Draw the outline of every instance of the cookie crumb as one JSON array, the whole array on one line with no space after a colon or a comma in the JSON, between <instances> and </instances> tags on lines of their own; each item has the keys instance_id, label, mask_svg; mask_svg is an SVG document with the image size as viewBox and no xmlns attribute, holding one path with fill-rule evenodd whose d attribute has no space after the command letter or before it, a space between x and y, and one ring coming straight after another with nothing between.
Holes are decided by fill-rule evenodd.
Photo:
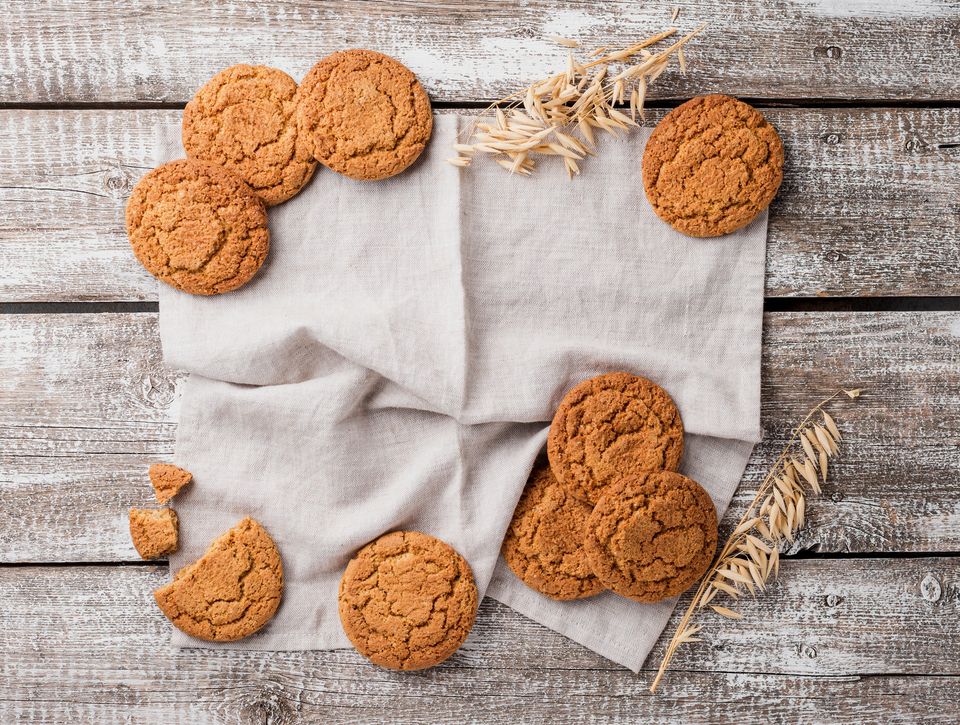
<instances>
[{"instance_id":1,"label":"cookie crumb","mask_svg":"<svg viewBox=\"0 0 960 725\"><path fill-rule=\"evenodd\" d=\"M162 504L166 503L178 494L180 490L192 481L192 474L188 471L172 464L158 463L150 466L149 475L157 501Z\"/></svg>"},{"instance_id":2,"label":"cookie crumb","mask_svg":"<svg viewBox=\"0 0 960 725\"><path fill-rule=\"evenodd\" d=\"M132 508L129 512L129 528L132 541L137 551L143 559L155 559L175 552L178 547L178 518L175 512L170 507L157 510Z\"/></svg>"}]
</instances>

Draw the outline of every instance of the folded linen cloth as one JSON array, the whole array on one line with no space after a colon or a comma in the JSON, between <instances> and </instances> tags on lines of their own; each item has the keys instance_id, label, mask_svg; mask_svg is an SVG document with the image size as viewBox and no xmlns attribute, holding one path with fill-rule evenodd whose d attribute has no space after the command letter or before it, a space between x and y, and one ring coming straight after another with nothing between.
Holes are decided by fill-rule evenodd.
<instances>
[{"instance_id":1,"label":"folded linen cloth","mask_svg":"<svg viewBox=\"0 0 960 725\"><path fill-rule=\"evenodd\" d=\"M687 239L657 218L644 197L639 165L648 128L621 139L604 138L602 151L570 182L560 164L544 163L532 179L512 176L483 159L465 171L444 162L465 118L440 114L424 158L400 176L379 182L357 182L320 168L311 184L291 201L269 210L272 251L252 283L230 294L202 299L160 285L160 329L165 362L192 373L183 389L175 459L194 473L195 482L176 503L181 522L181 550L170 560L173 571L198 557L213 538L247 514L262 522L282 550L286 577L284 600L275 619L256 636L224 647L256 649L323 649L349 646L337 616L337 587L343 567L359 547L388 530L416 528L446 540L469 560L480 591L636 672L665 624L675 601L646 606L607 593L579 602L556 602L524 587L498 559L501 541L534 460L544 445L549 421L565 391L586 377L617 369L648 376L671 392L688 432L682 470L705 486L722 514L735 490L759 433L759 387L766 214L744 229L720 239ZM183 156L178 127L161 133L158 163ZM180 646L210 646L176 631L173 642Z\"/></svg>"}]
</instances>

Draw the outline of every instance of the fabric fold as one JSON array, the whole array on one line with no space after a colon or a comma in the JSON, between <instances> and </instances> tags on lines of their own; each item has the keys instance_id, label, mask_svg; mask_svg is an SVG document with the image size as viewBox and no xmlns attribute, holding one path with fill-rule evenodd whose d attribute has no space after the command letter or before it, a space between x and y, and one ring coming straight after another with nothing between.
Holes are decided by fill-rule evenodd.
<instances>
[{"instance_id":1,"label":"fabric fold","mask_svg":"<svg viewBox=\"0 0 960 725\"><path fill-rule=\"evenodd\" d=\"M639 167L648 128L623 139L607 139L574 181L547 160L531 179L512 176L483 158L464 171L444 161L465 119L441 114L424 157L404 174L381 182L357 182L322 169L297 198L270 210L271 250L267 263L250 285L213 299L194 297L160 286L160 332L166 364L192 373L183 391L175 459L194 473L195 485L177 501L183 545L170 564L176 569L200 555L209 541L244 515L255 516L274 536L283 555L288 585L277 617L260 633L230 648L307 649L347 646L336 613L339 574L357 548L390 529L419 529L456 546L472 566L481 591L633 670L640 667L674 604L642 605L607 594L574 603L554 602L524 587L498 559L501 540L561 396L575 383L604 371L625 370L653 378L671 393L681 411L688 434L682 470L704 484L722 512L734 492L759 431L759 389L766 216L728 237L703 240L684 237L656 218L644 197ZM160 162L182 156L178 128L167 128L159 141ZM174 642L182 646L208 646L176 632Z\"/></svg>"}]
</instances>

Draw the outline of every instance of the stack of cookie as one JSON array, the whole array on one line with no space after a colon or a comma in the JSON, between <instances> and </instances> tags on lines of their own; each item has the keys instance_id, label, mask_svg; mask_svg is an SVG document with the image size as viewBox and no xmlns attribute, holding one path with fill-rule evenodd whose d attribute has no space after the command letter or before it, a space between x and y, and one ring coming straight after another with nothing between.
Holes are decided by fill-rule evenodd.
<instances>
[{"instance_id":1,"label":"stack of cookie","mask_svg":"<svg viewBox=\"0 0 960 725\"><path fill-rule=\"evenodd\" d=\"M148 271L163 282L193 295L212 295L232 291L247 283L261 267L269 251L267 208L291 199L311 180L318 162L353 179L381 180L407 169L423 151L432 131L432 112L427 94L409 69L387 56L369 50L350 50L330 55L317 63L299 85L283 71L263 66L237 65L220 72L200 89L184 110L182 139L188 158L167 163L146 174L133 190L126 209L126 227L134 253Z\"/></svg>"},{"instance_id":2,"label":"stack of cookie","mask_svg":"<svg viewBox=\"0 0 960 725\"><path fill-rule=\"evenodd\" d=\"M709 495L698 483L677 473L683 450L683 426L678 409L666 391L648 379L616 371L587 380L568 391L555 414L548 437L548 463L536 466L520 499L503 544L503 555L509 567L524 584L556 600L584 599L607 589L636 601L650 603L678 595L695 583L708 568L717 545L717 515Z\"/></svg>"}]
</instances>

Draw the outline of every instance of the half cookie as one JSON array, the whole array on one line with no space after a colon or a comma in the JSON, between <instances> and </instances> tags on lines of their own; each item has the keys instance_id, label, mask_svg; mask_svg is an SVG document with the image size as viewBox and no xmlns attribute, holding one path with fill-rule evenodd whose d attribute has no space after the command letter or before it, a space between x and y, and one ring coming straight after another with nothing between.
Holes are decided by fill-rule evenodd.
<instances>
[{"instance_id":1,"label":"half cookie","mask_svg":"<svg viewBox=\"0 0 960 725\"><path fill-rule=\"evenodd\" d=\"M391 532L365 546L348 565L341 580L339 591L339 612L343 629L356 649L375 664L395 670L417 670L431 667L444 661L460 647L473 625L478 604L478 592L469 566L464 558L445 542L420 532Z\"/></svg>"},{"instance_id":2,"label":"half cookie","mask_svg":"<svg viewBox=\"0 0 960 725\"><path fill-rule=\"evenodd\" d=\"M248 517L214 541L201 559L177 572L173 581L154 592L157 604L172 623L188 635L210 641L231 641L247 637L262 628L273 616L278 608L284 586L282 564L278 549L266 531L259 523Z\"/></svg>"},{"instance_id":3,"label":"half cookie","mask_svg":"<svg viewBox=\"0 0 960 725\"><path fill-rule=\"evenodd\" d=\"M556 479L547 464L533 470L517 506L504 540L502 551L505 561L517 577L527 586L554 599L567 600L586 598L599 593L604 587L591 570L583 546L586 524L592 510L590 505L573 497Z\"/></svg>"}]
</instances>

